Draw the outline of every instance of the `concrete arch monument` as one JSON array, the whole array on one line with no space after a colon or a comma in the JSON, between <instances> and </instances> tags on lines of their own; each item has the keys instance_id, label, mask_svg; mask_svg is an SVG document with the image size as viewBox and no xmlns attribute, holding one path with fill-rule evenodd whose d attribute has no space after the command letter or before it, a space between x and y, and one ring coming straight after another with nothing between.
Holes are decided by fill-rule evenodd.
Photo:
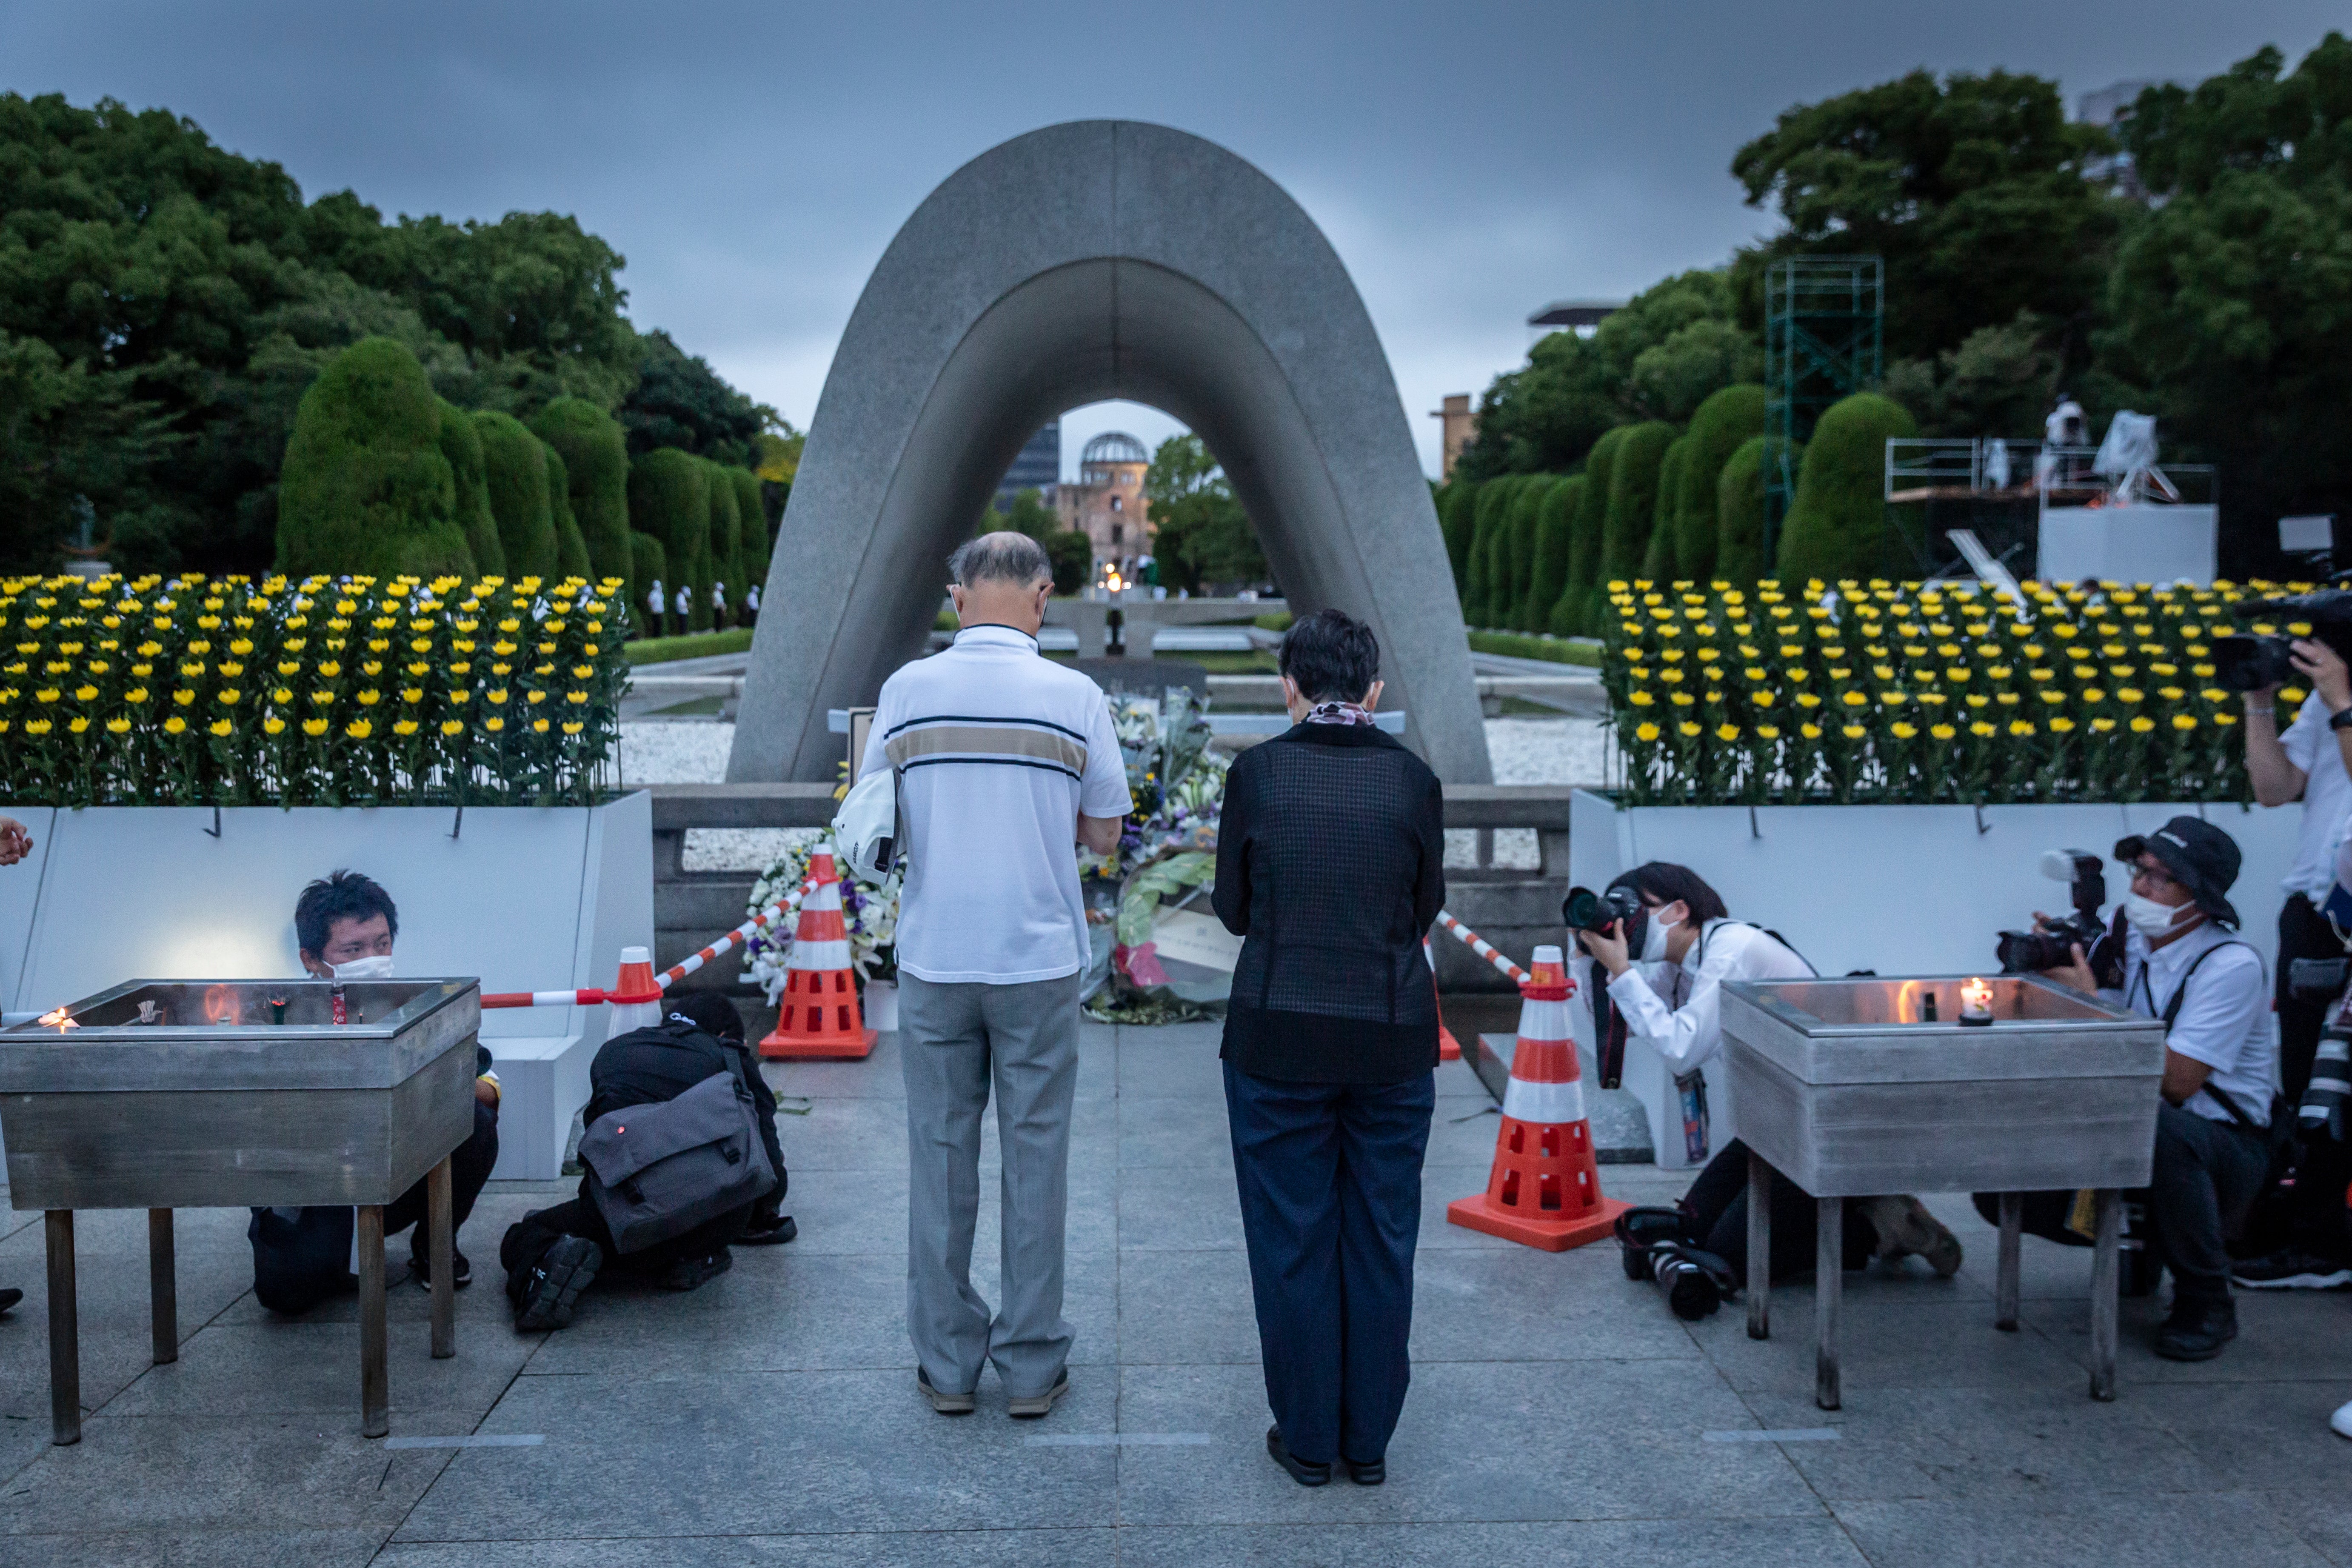
<instances>
[{"instance_id":1,"label":"concrete arch monument","mask_svg":"<svg viewBox=\"0 0 2352 1568\"><path fill-rule=\"evenodd\" d=\"M1361 301L1333 248L1300 207L1260 171L1213 143L1168 128L1129 121L1084 121L1048 127L1001 144L952 174L912 215L880 259L844 332L819 402L778 539L743 692L728 777L733 782L833 779L843 743L827 730L827 709L870 704L887 675L920 650L944 589L944 563L1031 432L1066 409L1117 396L1159 406L1192 427L1223 464L1296 611L1337 605L1369 621L1381 641L1388 705L1409 710L1407 739L1447 781L1483 784L1491 776L1477 698L1443 539L1388 363Z\"/></svg>"}]
</instances>

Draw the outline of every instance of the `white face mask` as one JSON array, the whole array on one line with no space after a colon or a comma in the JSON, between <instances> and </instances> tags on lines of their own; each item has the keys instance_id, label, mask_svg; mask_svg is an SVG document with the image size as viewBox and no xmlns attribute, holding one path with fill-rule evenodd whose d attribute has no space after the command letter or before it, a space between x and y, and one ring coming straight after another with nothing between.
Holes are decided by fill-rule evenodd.
<instances>
[{"instance_id":1,"label":"white face mask","mask_svg":"<svg viewBox=\"0 0 2352 1568\"><path fill-rule=\"evenodd\" d=\"M1663 962L1667 956L1667 930L1681 924L1679 921L1670 921L1663 919L1661 910L1652 909L1645 919L1645 931L1641 957L1643 962Z\"/></svg>"},{"instance_id":2,"label":"white face mask","mask_svg":"<svg viewBox=\"0 0 2352 1568\"><path fill-rule=\"evenodd\" d=\"M382 980L392 978L394 974L394 960L390 954L367 956L331 966L335 979L341 981Z\"/></svg>"},{"instance_id":3,"label":"white face mask","mask_svg":"<svg viewBox=\"0 0 2352 1568\"><path fill-rule=\"evenodd\" d=\"M2185 917L2194 909L2193 905L2176 906L2167 905L2136 893L2131 893L2123 900L2122 912L2130 926L2150 941L2162 937L2171 930L2178 918Z\"/></svg>"}]
</instances>

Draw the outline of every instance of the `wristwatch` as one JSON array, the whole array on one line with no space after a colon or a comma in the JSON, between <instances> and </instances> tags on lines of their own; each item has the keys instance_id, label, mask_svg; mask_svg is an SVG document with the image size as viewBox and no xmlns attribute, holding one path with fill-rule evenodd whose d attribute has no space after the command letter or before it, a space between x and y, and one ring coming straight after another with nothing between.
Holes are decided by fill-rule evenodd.
<instances>
[{"instance_id":1,"label":"wristwatch","mask_svg":"<svg viewBox=\"0 0 2352 1568\"><path fill-rule=\"evenodd\" d=\"M2332 730L2352 729L2352 705L2333 713L2328 722L2328 728Z\"/></svg>"}]
</instances>

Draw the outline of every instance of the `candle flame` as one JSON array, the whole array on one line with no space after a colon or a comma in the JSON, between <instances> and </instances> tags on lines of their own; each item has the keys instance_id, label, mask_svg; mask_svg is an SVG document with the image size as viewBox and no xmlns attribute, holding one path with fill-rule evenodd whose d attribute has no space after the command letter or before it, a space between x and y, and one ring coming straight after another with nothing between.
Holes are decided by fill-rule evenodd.
<instances>
[{"instance_id":1,"label":"candle flame","mask_svg":"<svg viewBox=\"0 0 2352 1568\"><path fill-rule=\"evenodd\" d=\"M37 1021L38 1026L55 1026L61 1034L79 1026L77 1021L70 1016L66 1007L61 1005L40 1016Z\"/></svg>"},{"instance_id":2,"label":"candle flame","mask_svg":"<svg viewBox=\"0 0 2352 1568\"><path fill-rule=\"evenodd\" d=\"M241 997L235 987L226 984L214 984L205 990L203 1004L204 1016L208 1022L216 1025L236 1025L241 1022Z\"/></svg>"},{"instance_id":3,"label":"candle flame","mask_svg":"<svg viewBox=\"0 0 2352 1568\"><path fill-rule=\"evenodd\" d=\"M1965 981L1960 987L1963 1007L1970 1012L1990 1013L1993 989L1989 981L1979 977Z\"/></svg>"}]
</instances>

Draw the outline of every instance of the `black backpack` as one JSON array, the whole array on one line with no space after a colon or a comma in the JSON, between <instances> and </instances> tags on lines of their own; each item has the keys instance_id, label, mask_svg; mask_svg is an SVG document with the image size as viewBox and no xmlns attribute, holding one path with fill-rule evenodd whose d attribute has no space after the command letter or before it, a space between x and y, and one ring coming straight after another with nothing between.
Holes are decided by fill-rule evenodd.
<instances>
[{"instance_id":1,"label":"black backpack","mask_svg":"<svg viewBox=\"0 0 2352 1568\"><path fill-rule=\"evenodd\" d=\"M589 1194L623 1254L633 1253L678 1236L774 1191L779 1182L760 1134L757 1105L744 1078L738 1052L726 1051L728 1066L669 1100L628 1106L602 1114L585 1129L579 1146Z\"/></svg>"}]
</instances>

